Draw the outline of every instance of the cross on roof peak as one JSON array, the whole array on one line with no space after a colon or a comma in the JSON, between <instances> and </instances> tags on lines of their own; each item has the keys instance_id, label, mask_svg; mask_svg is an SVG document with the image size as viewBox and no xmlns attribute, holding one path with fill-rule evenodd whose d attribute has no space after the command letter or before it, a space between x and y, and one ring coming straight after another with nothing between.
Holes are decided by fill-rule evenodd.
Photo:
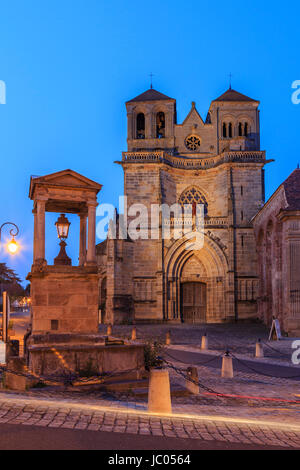
<instances>
[{"instance_id":1,"label":"cross on roof peak","mask_svg":"<svg viewBox=\"0 0 300 470\"><path fill-rule=\"evenodd\" d=\"M154 88L153 87L153 85L152 81L154 74L152 72L148 75L150 76L150 81L151 79L150 84L150 89Z\"/></svg>"}]
</instances>

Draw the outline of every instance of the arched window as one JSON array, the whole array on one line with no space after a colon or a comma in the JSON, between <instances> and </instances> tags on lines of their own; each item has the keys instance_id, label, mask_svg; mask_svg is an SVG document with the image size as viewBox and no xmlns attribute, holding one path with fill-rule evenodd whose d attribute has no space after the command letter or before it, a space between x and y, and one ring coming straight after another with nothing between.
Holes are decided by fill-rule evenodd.
<instances>
[{"instance_id":1,"label":"arched window","mask_svg":"<svg viewBox=\"0 0 300 470\"><path fill-rule=\"evenodd\" d=\"M137 116L136 123L136 133L137 139L145 139L145 117L143 113L139 113Z\"/></svg>"},{"instance_id":2,"label":"arched window","mask_svg":"<svg viewBox=\"0 0 300 470\"><path fill-rule=\"evenodd\" d=\"M232 123L229 123L228 128L228 137L231 138L232 138Z\"/></svg>"},{"instance_id":3,"label":"arched window","mask_svg":"<svg viewBox=\"0 0 300 470\"><path fill-rule=\"evenodd\" d=\"M159 138L164 138L165 136L165 116L164 112L158 112L156 115L156 137Z\"/></svg>"},{"instance_id":4,"label":"arched window","mask_svg":"<svg viewBox=\"0 0 300 470\"><path fill-rule=\"evenodd\" d=\"M197 204L203 204L204 206L204 215L207 215L208 211L208 206L207 202L205 198L199 189L195 187L191 187L193 188L189 188L182 193L179 198L178 202L182 207L185 205L189 205L188 212L194 212Z\"/></svg>"},{"instance_id":5,"label":"arched window","mask_svg":"<svg viewBox=\"0 0 300 470\"><path fill-rule=\"evenodd\" d=\"M239 122L238 129L238 135L241 136L247 136L249 132L249 126L248 122L243 122L245 123Z\"/></svg>"},{"instance_id":6,"label":"arched window","mask_svg":"<svg viewBox=\"0 0 300 470\"><path fill-rule=\"evenodd\" d=\"M226 138L227 136L227 128L226 123L223 123L223 138Z\"/></svg>"}]
</instances>

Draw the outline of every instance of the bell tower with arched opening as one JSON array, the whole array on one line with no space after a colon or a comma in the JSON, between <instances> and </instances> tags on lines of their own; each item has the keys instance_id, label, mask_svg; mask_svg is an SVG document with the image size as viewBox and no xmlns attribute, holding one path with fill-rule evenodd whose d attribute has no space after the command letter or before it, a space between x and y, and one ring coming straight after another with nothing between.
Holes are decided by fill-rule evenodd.
<instances>
[{"instance_id":1,"label":"bell tower with arched opening","mask_svg":"<svg viewBox=\"0 0 300 470\"><path fill-rule=\"evenodd\" d=\"M166 149L170 150L174 148L174 126L176 123L176 100L169 97L151 88L150 89L126 103L127 115L127 133L128 151L136 151L162 149Z\"/></svg>"}]
</instances>

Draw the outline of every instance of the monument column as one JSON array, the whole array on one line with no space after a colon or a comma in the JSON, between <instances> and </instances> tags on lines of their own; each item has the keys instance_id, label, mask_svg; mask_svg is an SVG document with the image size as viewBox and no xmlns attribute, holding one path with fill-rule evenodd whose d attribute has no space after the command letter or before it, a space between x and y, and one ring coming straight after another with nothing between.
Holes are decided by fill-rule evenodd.
<instances>
[{"instance_id":1,"label":"monument column","mask_svg":"<svg viewBox=\"0 0 300 470\"><path fill-rule=\"evenodd\" d=\"M36 251L36 247L37 229L37 216L36 209L31 212L34 214L34 233L33 250L33 261L34 263L37 258Z\"/></svg>"},{"instance_id":2,"label":"monument column","mask_svg":"<svg viewBox=\"0 0 300 470\"><path fill-rule=\"evenodd\" d=\"M79 214L80 218L80 234L79 253L79 264L80 266L84 265L84 264L86 260L86 236L87 232L86 228L87 220L87 215L85 214Z\"/></svg>"},{"instance_id":3,"label":"monument column","mask_svg":"<svg viewBox=\"0 0 300 470\"><path fill-rule=\"evenodd\" d=\"M45 200L37 200L36 207L35 220L35 224L34 237L35 235L34 243L34 247L35 261L39 259L45 259Z\"/></svg>"},{"instance_id":4,"label":"monument column","mask_svg":"<svg viewBox=\"0 0 300 470\"><path fill-rule=\"evenodd\" d=\"M87 261L88 263L95 264L96 262L95 235L96 225L96 212L97 202L90 203L89 201L88 206L88 240Z\"/></svg>"}]
</instances>

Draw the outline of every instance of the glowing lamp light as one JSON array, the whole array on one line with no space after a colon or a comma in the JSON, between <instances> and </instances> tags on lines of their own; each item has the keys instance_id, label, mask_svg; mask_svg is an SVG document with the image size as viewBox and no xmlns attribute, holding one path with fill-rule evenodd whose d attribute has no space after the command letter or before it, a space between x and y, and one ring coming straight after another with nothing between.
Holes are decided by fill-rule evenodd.
<instances>
[{"instance_id":1,"label":"glowing lamp light","mask_svg":"<svg viewBox=\"0 0 300 470\"><path fill-rule=\"evenodd\" d=\"M68 238L70 223L66 217L65 218L65 214L61 214L56 223L55 223L59 239L63 240Z\"/></svg>"},{"instance_id":2,"label":"glowing lamp light","mask_svg":"<svg viewBox=\"0 0 300 470\"><path fill-rule=\"evenodd\" d=\"M17 242L16 242L14 238L12 238L12 239L7 245L7 249L10 254L14 254L19 250L19 246Z\"/></svg>"}]
</instances>

